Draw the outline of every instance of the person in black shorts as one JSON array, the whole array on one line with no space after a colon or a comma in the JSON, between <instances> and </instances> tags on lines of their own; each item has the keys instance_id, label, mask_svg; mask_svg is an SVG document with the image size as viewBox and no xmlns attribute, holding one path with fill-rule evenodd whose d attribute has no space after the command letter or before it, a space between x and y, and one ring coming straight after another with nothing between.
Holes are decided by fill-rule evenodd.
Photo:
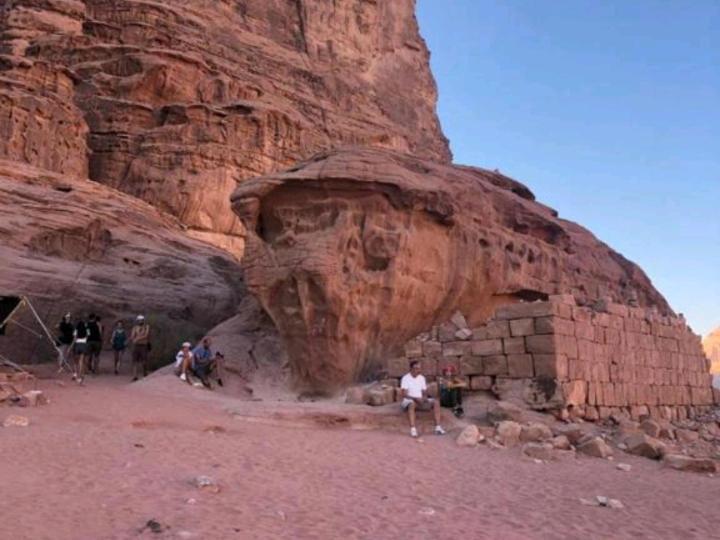
<instances>
[{"instance_id":1,"label":"person in black shorts","mask_svg":"<svg viewBox=\"0 0 720 540\"><path fill-rule=\"evenodd\" d=\"M99 366L99 360L102 348L102 339L103 329L100 320L101 318L92 313L89 317L87 326L88 334L88 370L92 373L97 373Z\"/></svg>"},{"instance_id":2,"label":"person in black shorts","mask_svg":"<svg viewBox=\"0 0 720 540\"><path fill-rule=\"evenodd\" d=\"M72 351L74 327L71 321L71 314L67 313L58 325L58 332L57 343L62 355L62 359L59 360L59 368L61 368L64 362L68 361Z\"/></svg>"}]
</instances>

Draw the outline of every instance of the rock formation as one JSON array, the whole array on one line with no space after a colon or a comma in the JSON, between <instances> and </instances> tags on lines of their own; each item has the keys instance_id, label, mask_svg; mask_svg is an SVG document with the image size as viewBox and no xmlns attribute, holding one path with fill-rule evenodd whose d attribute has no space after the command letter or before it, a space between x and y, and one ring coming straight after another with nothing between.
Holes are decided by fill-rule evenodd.
<instances>
[{"instance_id":1,"label":"rock formation","mask_svg":"<svg viewBox=\"0 0 720 540\"><path fill-rule=\"evenodd\" d=\"M642 270L574 223L559 218L555 211L536 202L527 187L502 175L476 168L447 166L389 151L369 149L351 149L324 153L285 172L243 182L233 196L233 206L248 231L244 264L247 283L270 315L285 342L298 384L312 390L326 390L372 374L383 358L397 352L408 339L449 318L457 309L468 316L471 325L486 320L499 304L544 298L557 293L571 293L583 303L607 297L622 303L657 307L660 312L672 313L663 297L656 291Z\"/></svg>"},{"instance_id":2,"label":"rock formation","mask_svg":"<svg viewBox=\"0 0 720 540\"><path fill-rule=\"evenodd\" d=\"M446 162L451 157L435 113L436 90L428 65L428 51L418 32L412 0L349 1L263 0L146 2L138 0L12 0L0 9L0 99L1 157L21 161L59 173L89 178L133 195L179 218L190 234L241 256L243 230L227 202L238 181L288 166L321 150L345 144L379 145Z\"/></svg>"},{"instance_id":3,"label":"rock formation","mask_svg":"<svg viewBox=\"0 0 720 540\"><path fill-rule=\"evenodd\" d=\"M720 327L707 335L703 340L703 346L706 354L712 363L711 370L712 374L720 374Z\"/></svg>"}]
</instances>

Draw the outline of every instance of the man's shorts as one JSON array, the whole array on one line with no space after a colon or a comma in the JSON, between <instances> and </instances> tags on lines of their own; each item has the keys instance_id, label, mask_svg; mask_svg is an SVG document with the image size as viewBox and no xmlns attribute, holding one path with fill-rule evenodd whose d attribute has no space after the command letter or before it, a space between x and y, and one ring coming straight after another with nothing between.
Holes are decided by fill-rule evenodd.
<instances>
[{"instance_id":1,"label":"man's shorts","mask_svg":"<svg viewBox=\"0 0 720 540\"><path fill-rule=\"evenodd\" d=\"M435 398L427 398L420 403L416 403L416 410L424 411L428 411L433 409ZM404 398L401 403L401 407L405 412L413 401L413 400L408 398Z\"/></svg>"},{"instance_id":2,"label":"man's shorts","mask_svg":"<svg viewBox=\"0 0 720 540\"><path fill-rule=\"evenodd\" d=\"M99 341L88 341L88 354L93 355L100 355L102 347L102 343Z\"/></svg>"},{"instance_id":3,"label":"man's shorts","mask_svg":"<svg viewBox=\"0 0 720 540\"><path fill-rule=\"evenodd\" d=\"M148 356L148 348L146 344L137 344L133 346L132 356L133 362L145 364L147 362Z\"/></svg>"}]
</instances>

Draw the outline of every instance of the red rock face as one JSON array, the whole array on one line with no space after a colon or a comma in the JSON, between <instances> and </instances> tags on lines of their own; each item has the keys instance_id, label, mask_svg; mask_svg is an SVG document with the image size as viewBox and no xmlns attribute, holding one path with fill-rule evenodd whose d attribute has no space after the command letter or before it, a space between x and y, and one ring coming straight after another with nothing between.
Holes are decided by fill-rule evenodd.
<instances>
[{"instance_id":1,"label":"red rock face","mask_svg":"<svg viewBox=\"0 0 720 540\"><path fill-rule=\"evenodd\" d=\"M720 374L720 327L703 338L703 346L706 354L712 363L711 372L715 374Z\"/></svg>"},{"instance_id":2,"label":"red rock face","mask_svg":"<svg viewBox=\"0 0 720 540\"><path fill-rule=\"evenodd\" d=\"M446 166L387 151L351 149L321 155L288 171L243 183L233 195L233 205L248 231L245 266L248 285L271 316L286 343L298 385L312 390L329 390L370 374L386 355L395 353L404 342L459 310L474 324L487 319L499 304L542 298L558 293L571 293L583 302L609 296L619 302L658 307L662 312L671 312L664 298L656 291L642 270L574 223L558 218L554 211L538 203L526 187L499 174L473 168Z\"/></svg>"},{"instance_id":3,"label":"red rock face","mask_svg":"<svg viewBox=\"0 0 720 540\"><path fill-rule=\"evenodd\" d=\"M56 172L89 178L135 196L178 217L193 235L241 256L244 230L228 204L229 195L242 179L281 169L320 150L347 144L369 144L401 150L439 161L449 161L450 155L435 114L436 89L428 66L428 51L418 33L413 0L347 1L267 0L146 2L135 0L14 0L0 12L1 39L0 126L5 135L0 143L0 157L21 161Z\"/></svg>"}]
</instances>

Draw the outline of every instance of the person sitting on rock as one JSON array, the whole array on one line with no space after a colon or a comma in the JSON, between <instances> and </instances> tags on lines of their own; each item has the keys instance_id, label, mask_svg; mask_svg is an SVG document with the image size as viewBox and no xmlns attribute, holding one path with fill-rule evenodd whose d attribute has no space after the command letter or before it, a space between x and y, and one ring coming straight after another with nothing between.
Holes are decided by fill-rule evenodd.
<instances>
[{"instance_id":1,"label":"person sitting on rock","mask_svg":"<svg viewBox=\"0 0 720 540\"><path fill-rule=\"evenodd\" d=\"M421 363L416 360L410 361L410 372L403 376L401 380L402 399L401 406L404 411L407 411L409 420L411 437L418 437L418 432L415 423L415 416L416 410L432 410L434 415L435 423L435 434L441 435L446 434L440 424L440 404L438 400L427 397L427 386L425 378L421 373Z\"/></svg>"},{"instance_id":2,"label":"person sitting on rock","mask_svg":"<svg viewBox=\"0 0 720 540\"><path fill-rule=\"evenodd\" d=\"M192 351L192 360L191 369L193 374L198 377L207 388L212 388L209 378L211 374L215 373L219 385L223 387L222 374L222 367L223 355L219 352L213 355L211 348L211 341L209 337L205 337L199 345Z\"/></svg>"},{"instance_id":3,"label":"person sitting on rock","mask_svg":"<svg viewBox=\"0 0 720 540\"><path fill-rule=\"evenodd\" d=\"M193 354L192 353L192 344L186 341L182 344L181 349L176 353L174 368L175 374L183 381L190 383L192 383L191 379L188 376L188 371L191 370Z\"/></svg>"}]
</instances>

